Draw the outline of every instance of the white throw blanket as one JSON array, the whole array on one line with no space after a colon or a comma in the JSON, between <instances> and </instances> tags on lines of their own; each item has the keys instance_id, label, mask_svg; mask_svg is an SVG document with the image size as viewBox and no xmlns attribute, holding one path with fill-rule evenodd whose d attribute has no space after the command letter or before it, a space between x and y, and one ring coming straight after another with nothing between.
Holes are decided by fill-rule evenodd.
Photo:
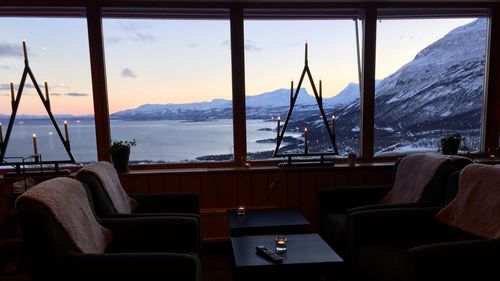
<instances>
[{"instance_id":1,"label":"white throw blanket","mask_svg":"<svg viewBox=\"0 0 500 281\"><path fill-rule=\"evenodd\" d=\"M381 199L380 203L384 204L405 203L413 203L418 202L439 168L447 162L460 161L470 161L470 159L459 156L454 156L431 153L426 153L422 154L411 154L402 159L398 167L394 185L391 191Z\"/></svg>"},{"instance_id":2,"label":"white throw blanket","mask_svg":"<svg viewBox=\"0 0 500 281\"><path fill-rule=\"evenodd\" d=\"M133 209L136 207L137 203L135 199L129 197L121 185L119 177L113 165L105 161L100 161L95 163L87 165L83 167L79 170L77 174L84 173L90 173L95 175L99 180L105 191L108 195L115 209L119 213L124 214L128 214L132 213Z\"/></svg>"},{"instance_id":3,"label":"white throw blanket","mask_svg":"<svg viewBox=\"0 0 500 281\"><path fill-rule=\"evenodd\" d=\"M73 179L61 177L52 179L41 183L33 187L24 193L17 199L16 204L21 201L28 200L33 200L44 204L53 214L57 222L59 222L70 238L78 250L84 253L103 253L113 238L110 230L103 227L98 223L90 207L86 191L80 182Z\"/></svg>"},{"instance_id":4,"label":"white throw blanket","mask_svg":"<svg viewBox=\"0 0 500 281\"><path fill-rule=\"evenodd\" d=\"M500 201L500 167L482 164L471 164L463 169L459 177L459 183L458 192L455 198L445 207L436 216L438 220L448 225L478 236L489 239L500 239Z\"/></svg>"}]
</instances>

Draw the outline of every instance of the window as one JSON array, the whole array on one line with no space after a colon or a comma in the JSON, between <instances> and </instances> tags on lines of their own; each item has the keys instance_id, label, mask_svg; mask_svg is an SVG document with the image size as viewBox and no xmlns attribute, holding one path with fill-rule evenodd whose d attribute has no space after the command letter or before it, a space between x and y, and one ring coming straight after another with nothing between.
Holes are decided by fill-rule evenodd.
<instances>
[{"instance_id":1,"label":"window","mask_svg":"<svg viewBox=\"0 0 500 281\"><path fill-rule=\"evenodd\" d=\"M196 10L171 10L159 11L146 10L139 13L128 13L124 11L106 11L103 23L112 140L136 140L138 145L131 150L131 163L163 163L229 161L233 159L233 139L230 34L230 27L227 11Z\"/></svg>"},{"instance_id":2,"label":"window","mask_svg":"<svg viewBox=\"0 0 500 281\"><path fill-rule=\"evenodd\" d=\"M410 11L402 12L397 16L389 11L381 10L377 29L377 40L376 73L377 83L375 101L375 134L374 151L377 156L389 155L419 151L438 151L440 147L440 139L449 135L459 133L462 138L461 152L476 152L480 150L484 93L484 83L488 21L487 17L479 15L449 15L445 18L421 15L416 16Z\"/></svg>"},{"instance_id":3,"label":"window","mask_svg":"<svg viewBox=\"0 0 500 281\"><path fill-rule=\"evenodd\" d=\"M357 25L360 13L356 10L322 11L310 10L306 11L290 10L265 11L261 10L247 10L245 14L244 30L245 34L245 68L247 135L247 152L249 160L270 159L276 147L278 118L282 129L290 107L291 81L295 92L305 64L305 46L307 41L308 49L308 65L319 96L320 79L322 86L323 106L329 127L332 128L332 117L335 116L336 145L340 155L345 156L350 150L359 154L360 109L359 104L359 82L360 72L358 61L359 52L356 35L361 36L361 24ZM301 86L280 147L280 154L300 154L305 152L305 129L307 128L308 153L333 152L333 147L318 107L310 81L306 74Z\"/></svg>"},{"instance_id":4,"label":"window","mask_svg":"<svg viewBox=\"0 0 500 281\"><path fill-rule=\"evenodd\" d=\"M50 107L63 136L65 135L63 122L67 120L71 151L77 164L97 160L96 148L95 125L93 115L93 104L86 18L82 10L65 10L63 18L59 13L50 13L50 17L40 10L33 13L39 16L10 16L8 11L0 10L0 121L2 125L2 134L5 139L10 116L12 114L10 81L12 81L16 96L25 66L23 55L22 41L26 40L29 65L44 96L45 92L44 81L48 83ZM9 157L27 157L34 154L32 136L36 133L37 149L43 161L53 161L70 160L38 94L29 76L26 82L5 154L7 163L20 162L19 158Z\"/></svg>"}]
</instances>

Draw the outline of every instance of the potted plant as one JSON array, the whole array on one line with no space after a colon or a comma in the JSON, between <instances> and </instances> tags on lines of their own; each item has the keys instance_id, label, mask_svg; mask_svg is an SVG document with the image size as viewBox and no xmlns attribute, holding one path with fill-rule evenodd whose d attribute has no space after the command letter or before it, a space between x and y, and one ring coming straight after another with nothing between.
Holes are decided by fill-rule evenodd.
<instances>
[{"instance_id":1,"label":"potted plant","mask_svg":"<svg viewBox=\"0 0 500 281\"><path fill-rule=\"evenodd\" d=\"M440 142L441 142L441 149L443 154L448 155L455 155L458 153L458 149L460 145L461 139L461 135L457 133L444 137L443 137Z\"/></svg>"},{"instance_id":2,"label":"potted plant","mask_svg":"<svg viewBox=\"0 0 500 281\"><path fill-rule=\"evenodd\" d=\"M124 141L112 140L110 148L110 152L113 164L117 172L124 172L128 171L128 165L130 153L130 148L136 145L136 140L134 139L130 141Z\"/></svg>"}]
</instances>

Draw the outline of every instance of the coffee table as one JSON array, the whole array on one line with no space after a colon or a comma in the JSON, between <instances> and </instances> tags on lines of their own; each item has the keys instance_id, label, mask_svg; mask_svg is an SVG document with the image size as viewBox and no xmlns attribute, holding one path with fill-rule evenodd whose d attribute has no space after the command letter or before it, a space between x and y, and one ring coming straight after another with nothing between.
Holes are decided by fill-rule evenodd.
<instances>
[{"instance_id":1,"label":"coffee table","mask_svg":"<svg viewBox=\"0 0 500 281\"><path fill-rule=\"evenodd\" d=\"M264 234L276 234L280 233L284 234L301 233L306 233L307 228L310 224L308 220L304 218L302 214L297 209L283 209L270 209L248 210L247 209L245 215L238 215L235 210L230 210L227 212L229 224L231 231L231 236L236 236Z\"/></svg>"},{"instance_id":2,"label":"coffee table","mask_svg":"<svg viewBox=\"0 0 500 281\"><path fill-rule=\"evenodd\" d=\"M284 259L283 263L279 264L275 264L256 254L256 245L263 245L270 249L274 250L275 246L275 235L250 236L234 237L231 238L234 259L235 275L238 280L246 279L251 280L270 279L281 278L287 276L296 280L301 276L307 280L313 279L320 274L333 274L336 268L341 265L343 261L318 234L295 234L291 235L287 235L287 252L281 255Z\"/></svg>"}]
</instances>

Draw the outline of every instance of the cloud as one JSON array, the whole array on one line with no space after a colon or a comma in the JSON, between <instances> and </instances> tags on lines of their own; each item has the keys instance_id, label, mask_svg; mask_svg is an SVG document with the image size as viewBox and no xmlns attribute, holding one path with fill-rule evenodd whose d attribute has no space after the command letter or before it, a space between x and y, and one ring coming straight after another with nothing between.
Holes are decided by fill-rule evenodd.
<instances>
[{"instance_id":1,"label":"cloud","mask_svg":"<svg viewBox=\"0 0 500 281\"><path fill-rule=\"evenodd\" d=\"M185 45L189 48L195 48L199 47L199 44L195 43L188 43Z\"/></svg>"},{"instance_id":2,"label":"cloud","mask_svg":"<svg viewBox=\"0 0 500 281\"><path fill-rule=\"evenodd\" d=\"M255 51L261 51L262 49L261 47L257 46L257 44L253 41L249 40L245 40L244 46L245 50L250 52ZM224 40L222 43L222 45L229 46L230 42L229 40Z\"/></svg>"},{"instance_id":3,"label":"cloud","mask_svg":"<svg viewBox=\"0 0 500 281\"><path fill-rule=\"evenodd\" d=\"M262 48L257 46L257 44L253 41L249 40L245 40L244 47L246 51L261 51L262 49Z\"/></svg>"},{"instance_id":4,"label":"cloud","mask_svg":"<svg viewBox=\"0 0 500 281\"><path fill-rule=\"evenodd\" d=\"M67 96L76 97L80 97L89 96L89 95L85 93L71 92L70 93L66 93L63 95Z\"/></svg>"},{"instance_id":5,"label":"cloud","mask_svg":"<svg viewBox=\"0 0 500 281\"><path fill-rule=\"evenodd\" d=\"M7 70L11 69L9 66L5 65L0 65L0 69L7 69Z\"/></svg>"},{"instance_id":6,"label":"cloud","mask_svg":"<svg viewBox=\"0 0 500 281\"><path fill-rule=\"evenodd\" d=\"M50 93L50 96L61 96L61 94L59 93Z\"/></svg>"},{"instance_id":7,"label":"cloud","mask_svg":"<svg viewBox=\"0 0 500 281\"><path fill-rule=\"evenodd\" d=\"M2 83L4 84L0 84L0 90L10 90L10 83ZM34 87L34 85L32 84L25 84L24 88L27 89L33 89ZM16 92L16 94L19 86L19 85L20 84L14 84L14 88Z\"/></svg>"},{"instance_id":8,"label":"cloud","mask_svg":"<svg viewBox=\"0 0 500 281\"><path fill-rule=\"evenodd\" d=\"M156 37L154 35L147 33L142 33L136 32L131 38L131 40L135 41L146 42L154 42L156 41Z\"/></svg>"},{"instance_id":9,"label":"cloud","mask_svg":"<svg viewBox=\"0 0 500 281\"><path fill-rule=\"evenodd\" d=\"M129 68L124 68L121 73L121 76L124 78L136 78L136 74Z\"/></svg>"},{"instance_id":10,"label":"cloud","mask_svg":"<svg viewBox=\"0 0 500 281\"><path fill-rule=\"evenodd\" d=\"M0 43L0 58L5 57L20 57L22 56L22 52L20 47L18 45L7 43Z\"/></svg>"},{"instance_id":11,"label":"cloud","mask_svg":"<svg viewBox=\"0 0 500 281\"><path fill-rule=\"evenodd\" d=\"M121 37L117 36L112 36L108 37L105 37L106 44L107 43L112 44L116 44L120 43L123 39Z\"/></svg>"}]
</instances>

